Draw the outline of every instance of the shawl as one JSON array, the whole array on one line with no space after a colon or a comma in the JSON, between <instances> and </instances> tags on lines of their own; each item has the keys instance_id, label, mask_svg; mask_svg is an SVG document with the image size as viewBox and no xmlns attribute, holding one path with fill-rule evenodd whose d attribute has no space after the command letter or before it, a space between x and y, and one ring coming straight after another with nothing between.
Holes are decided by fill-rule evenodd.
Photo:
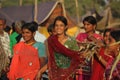
<instances>
[{"instance_id":1,"label":"shawl","mask_svg":"<svg viewBox=\"0 0 120 80\"><path fill-rule=\"evenodd\" d=\"M78 69L79 63L80 65L80 56L79 52L71 50L67 48L58 41L58 38L55 34L54 36L50 36L48 39L48 49L49 53L48 60L48 64L49 76L50 80L67 80L71 75L71 73L72 75L77 67ZM55 57L54 56L55 52L68 56L71 60L71 62L70 67L66 68L64 68L64 69L57 66L55 61Z\"/></svg>"}]
</instances>

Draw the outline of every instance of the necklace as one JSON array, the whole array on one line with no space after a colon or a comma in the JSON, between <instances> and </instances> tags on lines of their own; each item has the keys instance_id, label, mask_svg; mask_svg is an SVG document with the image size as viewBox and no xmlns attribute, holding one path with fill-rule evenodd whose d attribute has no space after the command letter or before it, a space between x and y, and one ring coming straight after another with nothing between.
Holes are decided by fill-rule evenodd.
<instances>
[{"instance_id":1,"label":"necklace","mask_svg":"<svg viewBox=\"0 0 120 80\"><path fill-rule=\"evenodd\" d=\"M36 42L34 41L33 41L29 43L25 43L28 45L32 45Z\"/></svg>"}]
</instances>

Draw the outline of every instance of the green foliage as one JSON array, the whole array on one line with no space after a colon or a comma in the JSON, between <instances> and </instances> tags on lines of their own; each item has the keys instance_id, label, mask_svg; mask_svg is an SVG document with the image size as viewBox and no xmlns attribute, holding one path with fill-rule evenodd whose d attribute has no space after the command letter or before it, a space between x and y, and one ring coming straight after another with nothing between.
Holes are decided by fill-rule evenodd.
<instances>
[{"instance_id":1,"label":"green foliage","mask_svg":"<svg viewBox=\"0 0 120 80\"><path fill-rule=\"evenodd\" d=\"M114 17L119 18L120 18L120 5L119 7L120 3L120 0L116 1L114 1L110 4L111 6L112 12Z\"/></svg>"},{"instance_id":2,"label":"green foliage","mask_svg":"<svg viewBox=\"0 0 120 80\"><path fill-rule=\"evenodd\" d=\"M64 4L66 9L69 13L70 15L75 16L76 11L75 10L75 1L73 0L65 0Z\"/></svg>"},{"instance_id":3,"label":"green foliage","mask_svg":"<svg viewBox=\"0 0 120 80\"><path fill-rule=\"evenodd\" d=\"M2 0L1 3L2 3L2 7L4 7L15 6L19 5L19 0Z\"/></svg>"},{"instance_id":4,"label":"green foliage","mask_svg":"<svg viewBox=\"0 0 120 80\"><path fill-rule=\"evenodd\" d=\"M34 0L23 0L23 5L27 5L34 4Z\"/></svg>"},{"instance_id":5,"label":"green foliage","mask_svg":"<svg viewBox=\"0 0 120 80\"><path fill-rule=\"evenodd\" d=\"M81 16L85 14L87 10L93 9L93 8L97 10L99 12L103 10L104 10L104 9L106 5L104 1L105 0L78 0L79 14ZM70 16L76 17L76 11L75 0L64 0L65 7ZM120 17L120 10L119 3L120 5L120 0L111 0L110 5L112 9L113 15L113 16L117 17ZM18 6L19 5L19 1L21 0L1 0L2 4L2 7L14 6ZM22 0L23 2L22 6L23 5L27 5L34 4L34 0ZM56 0L38 0L38 3L49 1L58 1Z\"/></svg>"},{"instance_id":6,"label":"green foliage","mask_svg":"<svg viewBox=\"0 0 120 80\"><path fill-rule=\"evenodd\" d=\"M99 11L105 7L101 7L106 5L105 4L103 1L104 0L78 0L79 12L80 17L81 16L85 14L87 10L90 10L94 8L95 9ZM76 11L75 0L65 0L65 5L66 9L69 13L71 16L76 16ZM99 5L99 3L100 3L100 4Z\"/></svg>"}]
</instances>

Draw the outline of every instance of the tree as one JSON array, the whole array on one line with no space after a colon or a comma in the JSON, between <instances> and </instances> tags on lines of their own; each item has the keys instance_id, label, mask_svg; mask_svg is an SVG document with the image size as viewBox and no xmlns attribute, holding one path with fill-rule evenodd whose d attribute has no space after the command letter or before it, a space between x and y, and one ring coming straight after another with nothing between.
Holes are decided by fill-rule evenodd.
<instances>
[{"instance_id":1,"label":"tree","mask_svg":"<svg viewBox=\"0 0 120 80\"><path fill-rule=\"evenodd\" d=\"M120 18L120 5L119 7L120 3L120 0L115 0L117 1L111 1L111 3L110 4L113 16L113 17L118 18Z\"/></svg>"},{"instance_id":2,"label":"tree","mask_svg":"<svg viewBox=\"0 0 120 80\"><path fill-rule=\"evenodd\" d=\"M107 0L78 0L79 6L78 4L79 14L80 16L84 15L86 12L86 11L91 9L94 8L99 12L105 9L107 3L109 3L109 2L104 2ZM22 2L22 5L31 5L32 4L33 5L34 4L34 0L0 0L0 5L1 3L2 7L13 6L17 6L21 4ZM71 16L76 17L76 12L75 1L73 0L64 0L65 8L69 14ZM110 5L112 10L113 16L118 17L120 17L120 10L119 3L120 5L120 0L109 0L110 2ZM57 1L55 0L38 0L38 4L42 2L53 1Z\"/></svg>"}]
</instances>

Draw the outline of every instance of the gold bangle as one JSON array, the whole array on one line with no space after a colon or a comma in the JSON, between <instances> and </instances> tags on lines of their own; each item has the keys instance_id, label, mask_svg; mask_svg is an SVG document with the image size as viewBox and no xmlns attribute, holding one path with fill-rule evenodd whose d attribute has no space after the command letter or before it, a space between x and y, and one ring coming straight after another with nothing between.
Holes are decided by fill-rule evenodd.
<instances>
[{"instance_id":1,"label":"gold bangle","mask_svg":"<svg viewBox=\"0 0 120 80\"><path fill-rule=\"evenodd\" d=\"M99 56L99 62L102 58L102 56Z\"/></svg>"}]
</instances>

